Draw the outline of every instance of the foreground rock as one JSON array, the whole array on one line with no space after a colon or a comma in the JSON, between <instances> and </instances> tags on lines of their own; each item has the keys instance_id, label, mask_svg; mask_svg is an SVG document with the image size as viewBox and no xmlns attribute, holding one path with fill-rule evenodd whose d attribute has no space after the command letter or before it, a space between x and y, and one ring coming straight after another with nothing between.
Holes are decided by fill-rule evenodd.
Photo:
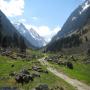
<instances>
[{"instance_id":1,"label":"foreground rock","mask_svg":"<svg viewBox=\"0 0 90 90\"><path fill-rule=\"evenodd\" d=\"M21 83L23 85L25 83L29 83L29 81L33 81L33 77L31 75L19 74L15 76L15 79L17 83Z\"/></svg>"},{"instance_id":2,"label":"foreground rock","mask_svg":"<svg viewBox=\"0 0 90 90\"><path fill-rule=\"evenodd\" d=\"M39 86L34 89L36 90L49 90L48 85L44 84L45 85L39 85Z\"/></svg>"},{"instance_id":3,"label":"foreground rock","mask_svg":"<svg viewBox=\"0 0 90 90\"><path fill-rule=\"evenodd\" d=\"M24 69L20 71L21 72L15 75L15 79L17 83L21 83L23 85L25 83L29 83L29 82L34 80L34 77L31 75L30 74L28 70Z\"/></svg>"}]
</instances>

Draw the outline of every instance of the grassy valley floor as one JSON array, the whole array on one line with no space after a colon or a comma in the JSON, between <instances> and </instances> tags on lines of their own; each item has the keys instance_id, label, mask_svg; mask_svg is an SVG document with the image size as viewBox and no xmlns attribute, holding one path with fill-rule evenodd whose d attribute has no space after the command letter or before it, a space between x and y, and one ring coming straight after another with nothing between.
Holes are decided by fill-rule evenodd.
<instances>
[{"instance_id":1,"label":"grassy valley floor","mask_svg":"<svg viewBox=\"0 0 90 90\"><path fill-rule=\"evenodd\" d=\"M21 69L25 68L27 69L31 69L32 65L33 66L37 64L34 62L38 62L37 66L39 66L45 70L46 68L46 67L41 65L38 61L33 59L33 60L28 61L22 60L15 60L4 56L0 56L0 88L5 87L16 87L20 89L21 90L32 90L37 86L41 84L46 84L50 87L48 88L54 88L58 86L61 87L65 88L63 89L66 90L76 90L76 89L67 83L63 80L54 75L50 72L48 74L42 73L40 73L40 77L35 78L34 81L27 83L29 84L24 84L23 86L20 84L16 83L15 79L13 79L15 78L8 75L12 72L14 72L18 73ZM36 72L31 70L30 71L29 70L30 74L34 72ZM14 65L14 67L10 67L13 65ZM55 65L54 65L55 67L57 66ZM54 90L59 90L57 89L56 89Z\"/></svg>"},{"instance_id":2,"label":"grassy valley floor","mask_svg":"<svg viewBox=\"0 0 90 90\"><path fill-rule=\"evenodd\" d=\"M81 55L76 62L73 62L72 60L73 65L73 69L70 69L65 66L61 65L59 65L53 62L49 62L50 65L58 71L61 72L74 79L77 79L84 83L87 83L85 84L90 85L90 64L89 63L85 64L87 63L83 63L83 59ZM62 58L62 60L65 60L65 58ZM70 57L70 56L69 55L69 57Z\"/></svg>"}]
</instances>

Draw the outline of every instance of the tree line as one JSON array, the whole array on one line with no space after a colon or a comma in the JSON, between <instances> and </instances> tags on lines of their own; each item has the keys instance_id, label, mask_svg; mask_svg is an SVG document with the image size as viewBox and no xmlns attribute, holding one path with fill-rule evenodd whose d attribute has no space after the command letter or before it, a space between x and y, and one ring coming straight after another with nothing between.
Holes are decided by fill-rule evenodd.
<instances>
[{"instance_id":1,"label":"tree line","mask_svg":"<svg viewBox=\"0 0 90 90\"><path fill-rule=\"evenodd\" d=\"M1 19L1 15L0 17L0 47L5 48L11 47L12 48L20 48L20 51L23 52L25 51L27 47L25 43L25 38L16 32L15 31L13 35L9 35L6 33L5 35L5 30L4 32L2 23ZM11 32L11 34L12 34L12 33Z\"/></svg>"},{"instance_id":2,"label":"tree line","mask_svg":"<svg viewBox=\"0 0 90 90\"><path fill-rule=\"evenodd\" d=\"M70 48L79 46L82 42L82 41L79 35L77 34L73 34L73 35L59 39L55 41L51 44L47 45L47 47L46 51L59 51L63 49L61 48Z\"/></svg>"}]
</instances>

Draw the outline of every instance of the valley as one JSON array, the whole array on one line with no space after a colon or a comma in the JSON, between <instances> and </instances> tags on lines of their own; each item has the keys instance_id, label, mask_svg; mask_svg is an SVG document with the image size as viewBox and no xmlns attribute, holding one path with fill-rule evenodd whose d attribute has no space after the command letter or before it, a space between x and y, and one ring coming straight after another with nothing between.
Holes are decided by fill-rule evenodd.
<instances>
[{"instance_id":1,"label":"valley","mask_svg":"<svg viewBox=\"0 0 90 90\"><path fill-rule=\"evenodd\" d=\"M30 0L32 1L30 2L27 0L15 0L0 0L0 4L1 5L2 2L6 5L3 10L0 5L0 7L0 90L90 90L90 0L82 0L82 4L77 0L76 3L71 4L69 0L70 5L68 3L66 5L64 1L59 0L54 3L54 0L49 2L49 0L37 2L38 3L34 8L36 11L34 16L33 14L28 12L35 3L31 4L34 0ZM11 8L11 5L13 2L17 2L16 5L19 1L19 5L26 3L27 3L27 7L25 6L28 10L24 9L24 4L21 8L23 11L21 11L21 15L14 16L17 14L18 10L14 4ZM70 15L67 19L67 17L66 9L62 16L61 14L63 14L57 10L61 10L63 11L65 7L67 10L67 6L68 6L72 5L74 10L69 11L68 16L70 13ZM66 20L64 23L62 27L59 25L64 19ZM11 12L11 16L6 13L10 8L11 11L7 13ZM36 13L41 15L43 17L35 17ZM14 5L17 12L13 11L13 7ZM48 3L51 5L53 9L52 11L50 6L48 4ZM73 5L75 5L74 4L78 6L76 9ZM64 5L63 6L58 4L61 4L61 1ZM49 8L50 10L51 11L47 12L46 12ZM48 6L44 6L45 2ZM38 11L37 7L41 7L39 9ZM42 8L42 7L46 10L41 10ZM38 4L42 2L42 5ZM54 4L56 6L53 8ZM48 17L49 13L51 15ZM39 13L39 10L42 12ZM50 13L53 11L54 9L54 12ZM59 20L59 22L55 22ZM50 23L50 27L48 26ZM20 2L23 1L23 3ZM54 8L57 7L57 9ZM25 13L23 13L24 10ZM79 5L76 4L78 3ZM7 5L9 4L10 6ZM30 8L29 6L30 3ZM73 11L72 13L70 12ZM54 20L53 22L51 21Z\"/></svg>"},{"instance_id":2,"label":"valley","mask_svg":"<svg viewBox=\"0 0 90 90\"><path fill-rule=\"evenodd\" d=\"M73 79L67 76L62 72L65 70L60 71L62 70L60 69L55 69L54 65L53 64L49 64L48 62L44 60L46 58L42 58L44 59L39 60L42 64L43 65L47 66L47 69L54 74L59 77L66 81L68 83L75 87L79 90L89 90L90 87L87 85L75 79ZM70 72L68 73L71 75L72 75ZM60 70L59 72L56 70ZM88 79L89 79L89 78L88 77Z\"/></svg>"},{"instance_id":3,"label":"valley","mask_svg":"<svg viewBox=\"0 0 90 90\"><path fill-rule=\"evenodd\" d=\"M35 71L31 68L34 67L40 67L41 69L46 71L47 69L47 67L40 64L37 58L36 60L35 58L30 60L28 57L28 59L24 58L25 59L20 59L20 57L16 59L13 59L9 57L0 55L0 69L1 67L0 72L0 89L4 88L5 87L10 87L8 88L12 87L11 88L15 87L20 90L32 90L36 87L41 84L45 84L48 85L49 89L51 90L53 88L57 88L57 90L58 90L58 87L60 90L61 90L65 89L63 90L76 90L73 86L67 83L62 79L58 77L52 73L48 71L48 73L45 73L41 71L42 72L36 71ZM22 84L16 82L15 80L15 76L10 76L11 73L15 73L17 74L22 70L24 70L22 69L28 70L30 74L30 75L34 74L38 75L39 73L40 77L36 77L35 76L34 81L29 81L31 82L24 84L22 87ZM14 67L11 66L14 65ZM37 53L36 55L38 56ZM64 88L62 89L59 88ZM15 55L15 52L14 53Z\"/></svg>"},{"instance_id":4,"label":"valley","mask_svg":"<svg viewBox=\"0 0 90 90\"><path fill-rule=\"evenodd\" d=\"M15 88L21 90L37 90L36 87L40 85L48 85L48 90L52 90L53 87L53 90L89 90L90 80L90 72L89 74L90 68L90 64L85 61L84 60L85 56L80 56L80 55L75 57L74 55L70 56L68 55L64 55L57 53L57 55L53 53L54 54L47 53L43 53L40 51L32 50L28 49L30 50L27 50L27 54L25 55L26 54L19 55L19 51L17 54L16 50L13 50L12 53L7 53L1 52L0 57L0 88L6 88L4 87L13 88L11 89ZM35 78L34 76L33 81L29 81L28 83L24 83L22 86L22 83L18 83L15 79L16 75L19 75L21 71L22 71L25 70L30 73L28 74L31 75L35 75ZM73 66L73 68L67 67L67 62L72 62ZM40 70L38 69L39 67L40 69ZM37 69L34 69L35 68Z\"/></svg>"}]
</instances>

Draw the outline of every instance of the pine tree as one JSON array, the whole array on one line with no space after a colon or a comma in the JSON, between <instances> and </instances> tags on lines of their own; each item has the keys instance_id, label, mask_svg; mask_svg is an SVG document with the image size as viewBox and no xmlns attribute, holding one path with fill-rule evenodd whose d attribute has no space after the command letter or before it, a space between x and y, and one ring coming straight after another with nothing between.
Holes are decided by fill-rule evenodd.
<instances>
[{"instance_id":1,"label":"pine tree","mask_svg":"<svg viewBox=\"0 0 90 90\"><path fill-rule=\"evenodd\" d=\"M20 52L26 52L26 46L24 38L21 36L20 35L20 40L19 44L20 48Z\"/></svg>"}]
</instances>

